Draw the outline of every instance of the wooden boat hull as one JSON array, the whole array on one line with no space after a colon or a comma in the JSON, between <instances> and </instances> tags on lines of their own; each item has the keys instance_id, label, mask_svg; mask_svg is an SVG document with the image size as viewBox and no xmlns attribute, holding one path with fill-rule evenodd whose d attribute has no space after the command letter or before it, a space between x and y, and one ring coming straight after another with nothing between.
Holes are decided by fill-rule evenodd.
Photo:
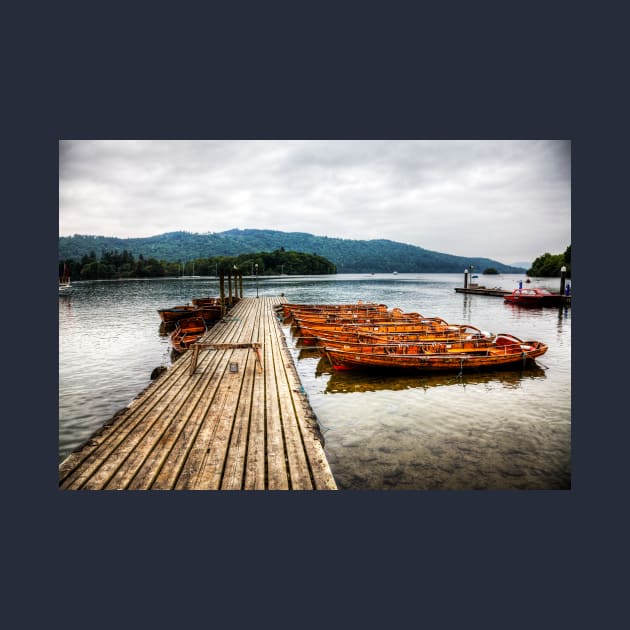
<instances>
[{"instance_id":1,"label":"wooden boat hull","mask_svg":"<svg viewBox=\"0 0 630 630\"><path fill-rule=\"evenodd\" d=\"M447 344L437 344L435 351L415 349L407 344L399 348L392 347L388 350L383 350L382 346L367 346L360 348L347 350L328 346L324 349L325 354L334 369L353 369L370 368L413 370L429 372L438 371L455 371L492 369L510 365L528 363L547 352L547 345L538 341L523 341L508 335L499 335L493 344L489 346L450 351Z\"/></svg>"},{"instance_id":2,"label":"wooden boat hull","mask_svg":"<svg viewBox=\"0 0 630 630\"><path fill-rule=\"evenodd\" d=\"M353 310L332 312L328 311L316 312L292 312L292 320L297 323L328 323L357 322L355 323L378 321L416 321L424 319L422 315L416 312L404 312L400 309L396 308L389 311L385 308L381 309L369 309Z\"/></svg>"},{"instance_id":3,"label":"wooden boat hull","mask_svg":"<svg viewBox=\"0 0 630 630\"><path fill-rule=\"evenodd\" d=\"M209 321L216 321L220 319L222 315L222 311L220 306L200 306L198 312L199 316L201 316L204 320Z\"/></svg>"},{"instance_id":4,"label":"wooden boat hull","mask_svg":"<svg viewBox=\"0 0 630 630\"><path fill-rule=\"evenodd\" d=\"M167 323L177 322L183 319L197 316L201 317L207 321L215 321L221 318L221 308L216 306L178 306L166 309L157 309L162 322Z\"/></svg>"},{"instance_id":5,"label":"wooden boat hull","mask_svg":"<svg viewBox=\"0 0 630 630\"><path fill-rule=\"evenodd\" d=\"M206 297L204 298L193 298L191 301L194 306L216 306L220 307L221 305L220 298L216 297Z\"/></svg>"},{"instance_id":6,"label":"wooden boat hull","mask_svg":"<svg viewBox=\"0 0 630 630\"><path fill-rule=\"evenodd\" d=\"M332 333L338 336L346 335L351 336L359 334L370 335L383 338L388 337L399 338L405 335L409 336L406 340L413 340L414 336L421 337L432 335L438 338L459 338L474 335L485 336L489 335L470 325L451 325L438 318L407 322L386 322L354 324L304 325L297 327L298 335L301 341L306 344L314 344L319 337L327 337Z\"/></svg>"},{"instance_id":7,"label":"wooden boat hull","mask_svg":"<svg viewBox=\"0 0 630 630\"><path fill-rule=\"evenodd\" d=\"M353 341L341 338L320 338L321 347L325 349L330 348L347 350L353 352L380 353L389 355L430 354L442 353L447 354L453 354L466 351L476 351L481 348L486 349L492 347L496 340L495 336L465 340L433 337L429 336L412 340L393 342L363 338Z\"/></svg>"},{"instance_id":8,"label":"wooden boat hull","mask_svg":"<svg viewBox=\"0 0 630 630\"><path fill-rule=\"evenodd\" d=\"M177 327L172 333L170 337L170 341L173 348L176 352L181 353L185 352L191 345L200 339L207 330L204 320L199 317L181 319L178 323Z\"/></svg>"},{"instance_id":9,"label":"wooden boat hull","mask_svg":"<svg viewBox=\"0 0 630 630\"><path fill-rule=\"evenodd\" d=\"M185 305L162 309L158 309L158 313L162 322L173 322L185 318L193 316L197 307L186 305Z\"/></svg>"},{"instance_id":10,"label":"wooden boat hull","mask_svg":"<svg viewBox=\"0 0 630 630\"><path fill-rule=\"evenodd\" d=\"M387 307L385 304L367 303L360 301L356 303L342 304L296 304L286 303L278 306L277 308L282 314L283 318L290 318L294 313L313 314L318 314L326 312L337 313L344 311L349 312L357 312L363 310L374 310L387 311Z\"/></svg>"},{"instance_id":11,"label":"wooden boat hull","mask_svg":"<svg viewBox=\"0 0 630 630\"><path fill-rule=\"evenodd\" d=\"M524 288L515 290L511 293L504 296L504 302L526 307L537 307L560 306L563 302L563 296L559 294L555 294L545 290Z\"/></svg>"}]
</instances>

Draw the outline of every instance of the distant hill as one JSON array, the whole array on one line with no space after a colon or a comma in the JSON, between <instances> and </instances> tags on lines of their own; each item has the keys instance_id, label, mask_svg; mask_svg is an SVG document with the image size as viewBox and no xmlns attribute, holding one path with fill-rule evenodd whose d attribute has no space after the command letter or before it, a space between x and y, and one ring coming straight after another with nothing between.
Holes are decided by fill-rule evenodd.
<instances>
[{"instance_id":1,"label":"distant hill","mask_svg":"<svg viewBox=\"0 0 630 630\"><path fill-rule=\"evenodd\" d=\"M473 264L475 272L481 273L486 267L494 267L499 273L520 273L526 269L507 265L487 258L467 258L428 250L420 247L384 239L370 240L356 240L316 236L308 233L250 229L234 229L222 232L201 234L185 232L173 232L150 237L122 239L113 237L78 235L59 238L59 260L78 260L94 252L98 258L105 251L128 251L136 257L140 256L173 262L182 262L214 256L234 256L245 253L284 249L323 256L335 264L339 273L351 273L414 272L435 273L462 272L465 267Z\"/></svg>"}]
</instances>

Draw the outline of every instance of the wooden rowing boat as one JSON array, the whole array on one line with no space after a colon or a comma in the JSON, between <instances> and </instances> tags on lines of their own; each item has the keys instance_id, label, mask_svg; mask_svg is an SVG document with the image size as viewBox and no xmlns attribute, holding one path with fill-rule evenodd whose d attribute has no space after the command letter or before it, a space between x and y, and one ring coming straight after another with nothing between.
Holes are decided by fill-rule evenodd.
<instances>
[{"instance_id":1,"label":"wooden rowing boat","mask_svg":"<svg viewBox=\"0 0 630 630\"><path fill-rule=\"evenodd\" d=\"M170 308L158 309L158 313L162 322L174 322L194 315L198 307L189 305L178 305Z\"/></svg>"},{"instance_id":2,"label":"wooden rowing boat","mask_svg":"<svg viewBox=\"0 0 630 630\"><path fill-rule=\"evenodd\" d=\"M405 312L398 308L395 308L390 311L382 304L383 308L353 309L334 311L294 311L292 314L293 321L300 322L327 322L347 320L348 321L381 319L384 320L423 319L422 315L416 312Z\"/></svg>"},{"instance_id":3,"label":"wooden rowing boat","mask_svg":"<svg viewBox=\"0 0 630 630\"><path fill-rule=\"evenodd\" d=\"M216 306L205 306L183 305L162 309L158 309L158 313L163 323L173 323L185 318L196 317L200 317L208 321L215 321L221 318L221 308Z\"/></svg>"},{"instance_id":4,"label":"wooden rowing boat","mask_svg":"<svg viewBox=\"0 0 630 630\"><path fill-rule=\"evenodd\" d=\"M193 298L191 301L194 306L221 306L221 299L218 297L203 297L201 298Z\"/></svg>"},{"instance_id":5,"label":"wooden rowing boat","mask_svg":"<svg viewBox=\"0 0 630 630\"><path fill-rule=\"evenodd\" d=\"M199 317L192 317L183 319L178 321L176 329L172 333L170 337L170 341L173 348L176 352L181 353L185 352L191 345L200 339L207 330L206 324L203 318Z\"/></svg>"},{"instance_id":6,"label":"wooden rowing boat","mask_svg":"<svg viewBox=\"0 0 630 630\"><path fill-rule=\"evenodd\" d=\"M341 323L301 325L297 328L297 337L306 344L314 343L319 336L326 336L332 332L351 334L355 333L370 334L378 336L401 335L412 335L425 336L429 334L446 337L456 337L472 335L488 336L489 334L471 325L453 325L440 318L426 318L418 320L404 320L355 323Z\"/></svg>"},{"instance_id":7,"label":"wooden rowing boat","mask_svg":"<svg viewBox=\"0 0 630 630\"><path fill-rule=\"evenodd\" d=\"M320 346L346 344L354 344L392 345L436 342L441 341L455 343L473 342L477 343L481 342L488 343L494 340L497 336L487 332L481 331L475 327L466 325L452 326L445 330L435 330L429 329L425 331L384 333L375 333L367 331L354 330L350 331L343 330L339 331L318 331L315 340Z\"/></svg>"},{"instance_id":8,"label":"wooden rowing boat","mask_svg":"<svg viewBox=\"0 0 630 630\"><path fill-rule=\"evenodd\" d=\"M349 316L329 316L325 317L309 316L310 317L294 316L293 325L297 331L302 331L306 329L312 330L318 328L324 328L344 326L368 326L373 327L383 325L402 325L421 326L423 329L430 325L437 326L448 325L448 323L438 318L423 318L423 316L417 313L407 313L403 315L387 313L378 313L376 314L369 314Z\"/></svg>"},{"instance_id":9,"label":"wooden rowing boat","mask_svg":"<svg viewBox=\"0 0 630 630\"><path fill-rule=\"evenodd\" d=\"M513 364L530 362L547 351L547 345L539 341L523 341L511 335L502 333L490 343L471 348L468 344L441 342L433 344L417 344L411 343L385 346L374 344L362 344L346 349L330 346L324 347L324 352L332 366L337 369L376 368L399 369L408 369L424 371L460 371L472 369L492 369Z\"/></svg>"},{"instance_id":10,"label":"wooden rowing boat","mask_svg":"<svg viewBox=\"0 0 630 630\"><path fill-rule=\"evenodd\" d=\"M365 319L382 318L387 319L391 319L392 315L387 309L371 308L362 309L329 311L297 311L290 313L288 317L283 318L284 323L311 322L318 322Z\"/></svg>"},{"instance_id":11,"label":"wooden rowing boat","mask_svg":"<svg viewBox=\"0 0 630 630\"><path fill-rule=\"evenodd\" d=\"M276 306L277 310L281 312L284 318L288 318L294 313L316 313L348 311L373 310L387 310L387 306L383 304L379 304L371 302L358 301L357 303L353 303L341 304L337 303L319 304L306 304L286 303Z\"/></svg>"}]
</instances>

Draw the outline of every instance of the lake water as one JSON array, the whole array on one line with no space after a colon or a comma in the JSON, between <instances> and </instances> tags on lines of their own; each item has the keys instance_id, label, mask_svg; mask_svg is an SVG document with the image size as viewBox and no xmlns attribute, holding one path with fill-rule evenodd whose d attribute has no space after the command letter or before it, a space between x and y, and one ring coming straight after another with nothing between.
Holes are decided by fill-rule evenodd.
<instances>
[{"instance_id":1,"label":"lake water","mask_svg":"<svg viewBox=\"0 0 630 630\"><path fill-rule=\"evenodd\" d=\"M453 288L463 285L463 274L350 274L329 276L287 276L244 280L244 296L284 294L289 301L309 303L373 301L461 324L471 324L483 330L543 341L550 347L534 367L507 371L431 376L419 374L395 375L367 372L335 372L315 351L298 348L288 326L283 326L305 390L322 429L327 456L339 489L444 489L569 489L571 485L571 307L528 309L507 304L499 297L457 294ZM72 294L59 297L59 461L147 387L153 368L173 363L168 337L160 331L157 309L190 302L192 298L218 295L218 280L211 278L174 279L76 282ZM479 276L480 284L512 290L523 275ZM559 291L559 279L533 279L532 285Z\"/></svg>"}]
</instances>

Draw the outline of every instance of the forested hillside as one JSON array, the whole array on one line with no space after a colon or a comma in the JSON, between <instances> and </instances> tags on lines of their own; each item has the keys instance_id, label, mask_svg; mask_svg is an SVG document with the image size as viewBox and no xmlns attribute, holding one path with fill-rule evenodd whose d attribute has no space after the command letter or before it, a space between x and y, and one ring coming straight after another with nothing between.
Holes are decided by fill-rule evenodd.
<instances>
[{"instance_id":1,"label":"forested hillside","mask_svg":"<svg viewBox=\"0 0 630 630\"><path fill-rule=\"evenodd\" d=\"M444 272L461 272L470 264L478 271L492 266L501 273L519 273L525 270L485 258L468 258L441 253L410 245L383 239L375 240L354 240L316 236L308 233L250 229L244 230L233 229L225 232L200 234L184 232L174 232L146 238L123 239L110 237L77 235L59 238L59 260L71 260L78 261L85 256L102 256L105 252L126 251L136 257L153 258L162 261L183 263L190 260L245 254L264 251L271 252L283 249L321 256L330 261L336 266L338 273L421 272L427 273Z\"/></svg>"}]
</instances>

